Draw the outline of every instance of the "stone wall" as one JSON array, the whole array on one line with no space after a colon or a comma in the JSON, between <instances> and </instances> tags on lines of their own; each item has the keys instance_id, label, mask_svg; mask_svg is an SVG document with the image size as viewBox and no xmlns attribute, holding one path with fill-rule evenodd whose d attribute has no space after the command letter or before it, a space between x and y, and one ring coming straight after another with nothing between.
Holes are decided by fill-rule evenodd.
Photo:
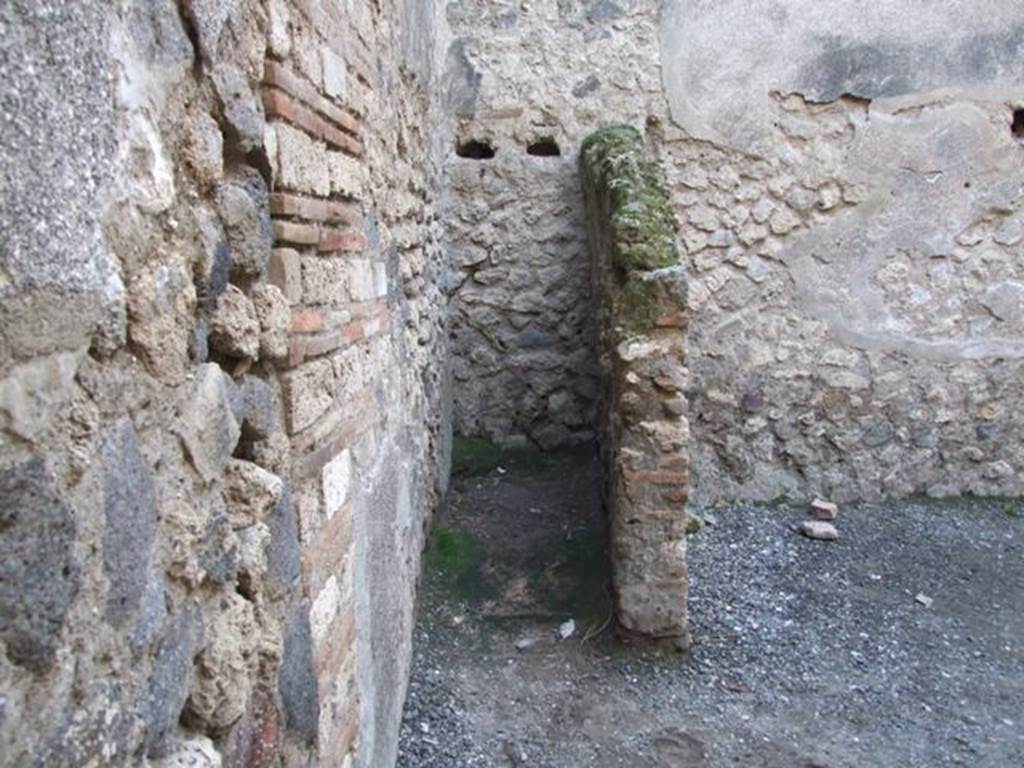
<instances>
[{"instance_id":1,"label":"stone wall","mask_svg":"<svg viewBox=\"0 0 1024 768\"><path fill-rule=\"evenodd\" d=\"M447 449L444 297L440 292L441 255L431 201L436 169L426 131L434 33L441 34L431 4L271 0L139 0L126 3L10 3L1 12L5 239L0 256L0 492L3 536L0 540L0 762L6 765L386 765L392 762L410 650L413 596L426 519L443 490Z\"/></svg>"},{"instance_id":2,"label":"stone wall","mask_svg":"<svg viewBox=\"0 0 1024 768\"><path fill-rule=\"evenodd\" d=\"M672 115L662 149L690 274L691 423L694 440L694 499L701 503L822 495L840 500L917 494L1020 494L1024 466L1021 376L1024 372L1024 291L1021 266L1024 149L1011 130L1013 108L1021 105L1023 11L1016 4L949 2L927 7L900 0L881 2L866 16L843 4L672 0L662 16L663 75Z\"/></svg>"},{"instance_id":3,"label":"stone wall","mask_svg":"<svg viewBox=\"0 0 1024 768\"><path fill-rule=\"evenodd\" d=\"M454 38L448 53L446 104L458 120L447 150L444 205L446 246L453 269L452 336L455 429L463 434L482 435L511 446L529 442L547 448L593 439L600 376L594 351L590 268L578 172L579 144L596 126L617 120L643 126L648 116L664 115L665 105L658 77L656 11L649 2L535 2L528 5L461 0L447 4L447 14ZM469 141L483 142L495 151L492 159L460 158L456 146ZM530 155L529 146L551 139L560 155Z\"/></svg>"},{"instance_id":4,"label":"stone wall","mask_svg":"<svg viewBox=\"0 0 1024 768\"><path fill-rule=\"evenodd\" d=\"M617 620L625 630L655 637L672 637L681 648L688 647L686 545L687 514L684 507L689 489L689 432L686 414L685 330L687 318L685 281L676 246L675 222L659 168L648 158L641 134L633 127L602 128L583 143L581 166L593 268L598 350L602 364L600 439L606 486L605 499L610 524L613 580Z\"/></svg>"},{"instance_id":5,"label":"stone wall","mask_svg":"<svg viewBox=\"0 0 1024 768\"><path fill-rule=\"evenodd\" d=\"M414 590L427 517L445 490L451 408L461 431L549 448L594 437L604 379L624 419L608 446L630 447L620 492L655 513L665 492L680 504L688 466L692 501L962 493L1020 494L1024 467L1024 243L1021 128L1024 16L1013 2L883 0L867 16L847 4L798 0L534 1L308 0L11 0L0 9L0 203L5 225L0 264L0 752L8 765L149 764L390 766L409 661ZM686 277L687 369L659 378L653 368L678 361L678 327L612 346L609 331L615 270L590 268L578 163L583 137L611 122L637 126L667 180ZM622 610L624 625L661 620L645 581L660 573L679 591L678 507L638 540L640 611ZM672 415L671 454L689 423L691 457L663 457L642 424ZM526 151L550 139L560 154Z\"/></svg>"}]
</instances>

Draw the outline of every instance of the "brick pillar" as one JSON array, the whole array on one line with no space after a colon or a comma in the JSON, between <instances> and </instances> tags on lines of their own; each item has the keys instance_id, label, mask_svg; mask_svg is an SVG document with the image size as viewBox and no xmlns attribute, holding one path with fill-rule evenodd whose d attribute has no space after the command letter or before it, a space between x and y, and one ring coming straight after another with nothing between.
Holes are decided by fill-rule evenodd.
<instances>
[{"instance_id":1,"label":"brick pillar","mask_svg":"<svg viewBox=\"0 0 1024 768\"><path fill-rule=\"evenodd\" d=\"M581 161L599 326L598 348L604 375L600 432L606 479L606 505L611 519L613 577L618 621L626 630L656 638L675 638L678 645L687 646L686 502L689 484L689 433L684 390L688 375L685 366L686 290L675 242L675 223L657 166L648 159L640 132L626 126L599 130L584 142Z\"/></svg>"}]
</instances>

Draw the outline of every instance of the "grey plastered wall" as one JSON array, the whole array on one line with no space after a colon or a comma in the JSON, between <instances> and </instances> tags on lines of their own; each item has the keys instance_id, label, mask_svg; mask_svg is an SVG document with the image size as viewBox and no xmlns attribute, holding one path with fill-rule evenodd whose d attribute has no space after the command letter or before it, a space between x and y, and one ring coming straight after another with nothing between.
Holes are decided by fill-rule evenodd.
<instances>
[{"instance_id":1,"label":"grey plastered wall","mask_svg":"<svg viewBox=\"0 0 1024 768\"><path fill-rule=\"evenodd\" d=\"M411 660L416 597L427 527L431 514L446 490L451 450L450 383L447 348L444 255L438 243L440 229L433 221L432 201L441 171L436 135L448 119L435 98L447 33L442 3L431 0L404 0L396 2L390 40L381 28L379 43L393 43L395 57L378 61L387 84L381 104L373 114L382 126L401 125L400 134L410 143L402 162L394 161L393 147L388 143L372 156L375 204L391 229L389 262L394 263L401 293L390 339L371 368L374 397L383 421L353 446L354 485L353 508L355 547L356 671L362 716L354 765L359 768L394 765ZM410 239L396 220L412 177L417 179L423 215L412 217L423 225Z\"/></svg>"},{"instance_id":2,"label":"grey plastered wall","mask_svg":"<svg viewBox=\"0 0 1024 768\"><path fill-rule=\"evenodd\" d=\"M1024 7L1017 3L895 0L873 4L669 0L662 15L663 78L673 123L664 150L691 272L691 349L695 501L825 494L841 499L886 495L1021 492L1024 373L1024 223L1024 147L1011 132L1012 109L1024 105Z\"/></svg>"}]
</instances>

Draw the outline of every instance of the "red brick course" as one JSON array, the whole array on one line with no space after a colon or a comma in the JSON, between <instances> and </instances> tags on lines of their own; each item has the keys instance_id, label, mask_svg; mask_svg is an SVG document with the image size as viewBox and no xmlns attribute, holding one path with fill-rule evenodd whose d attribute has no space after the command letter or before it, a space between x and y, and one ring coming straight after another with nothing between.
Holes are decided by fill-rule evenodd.
<instances>
[{"instance_id":1,"label":"red brick course","mask_svg":"<svg viewBox=\"0 0 1024 768\"><path fill-rule=\"evenodd\" d=\"M274 218L273 223L275 246L316 246L321 253L333 253L337 252L360 253L364 251L367 245L365 236L360 232L326 227Z\"/></svg>"},{"instance_id":2,"label":"red brick course","mask_svg":"<svg viewBox=\"0 0 1024 768\"><path fill-rule=\"evenodd\" d=\"M270 195L271 214L276 217L290 217L315 222L322 222L357 227L361 226L362 220L360 207L357 203L328 200L281 192L275 192Z\"/></svg>"},{"instance_id":3,"label":"red brick course","mask_svg":"<svg viewBox=\"0 0 1024 768\"><path fill-rule=\"evenodd\" d=\"M313 110L319 113L356 139L361 135L361 124L357 119L319 93L315 87L303 78L295 74L282 64L268 59L265 66L264 83L302 101Z\"/></svg>"},{"instance_id":4,"label":"red brick course","mask_svg":"<svg viewBox=\"0 0 1024 768\"><path fill-rule=\"evenodd\" d=\"M282 91L271 88L265 88L263 94L264 107L268 118L279 118L301 129L311 136L354 156L359 157L364 153L361 143L336 127L297 100Z\"/></svg>"},{"instance_id":5,"label":"red brick course","mask_svg":"<svg viewBox=\"0 0 1024 768\"><path fill-rule=\"evenodd\" d=\"M290 331L301 333L315 332L324 330L324 317L322 311L310 310L293 312L291 318Z\"/></svg>"}]
</instances>

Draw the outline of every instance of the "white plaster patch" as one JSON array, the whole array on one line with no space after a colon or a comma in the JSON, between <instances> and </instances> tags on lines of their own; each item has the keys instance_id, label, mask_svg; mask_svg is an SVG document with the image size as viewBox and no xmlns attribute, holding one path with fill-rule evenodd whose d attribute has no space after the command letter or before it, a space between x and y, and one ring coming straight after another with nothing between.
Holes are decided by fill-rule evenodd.
<instances>
[{"instance_id":1,"label":"white plaster patch","mask_svg":"<svg viewBox=\"0 0 1024 768\"><path fill-rule=\"evenodd\" d=\"M375 288L375 294L377 298L386 296L388 292L388 285L386 264L382 263L376 263L373 265Z\"/></svg>"},{"instance_id":2,"label":"white plaster patch","mask_svg":"<svg viewBox=\"0 0 1024 768\"><path fill-rule=\"evenodd\" d=\"M352 464L350 451L346 449L326 464L322 472L322 481L326 514L329 519L341 508L347 499L350 485Z\"/></svg>"},{"instance_id":3,"label":"white plaster patch","mask_svg":"<svg viewBox=\"0 0 1024 768\"><path fill-rule=\"evenodd\" d=\"M368 301L376 298L375 277L373 265L368 259L353 259L350 263L349 272L351 297L353 301Z\"/></svg>"},{"instance_id":4,"label":"white plaster patch","mask_svg":"<svg viewBox=\"0 0 1024 768\"><path fill-rule=\"evenodd\" d=\"M339 100L344 100L348 93L347 68L344 59L329 48L324 47L321 51L324 91L330 96Z\"/></svg>"},{"instance_id":5,"label":"white plaster patch","mask_svg":"<svg viewBox=\"0 0 1024 768\"><path fill-rule=\"evenodd\" d=\"M322 589L313 602L310 612L310 623L312 636L315 646L319 646L325 638L338 611L341 600L341 596L336 577L332 575L328 579Z\"/></svg>"}]
</instances>

